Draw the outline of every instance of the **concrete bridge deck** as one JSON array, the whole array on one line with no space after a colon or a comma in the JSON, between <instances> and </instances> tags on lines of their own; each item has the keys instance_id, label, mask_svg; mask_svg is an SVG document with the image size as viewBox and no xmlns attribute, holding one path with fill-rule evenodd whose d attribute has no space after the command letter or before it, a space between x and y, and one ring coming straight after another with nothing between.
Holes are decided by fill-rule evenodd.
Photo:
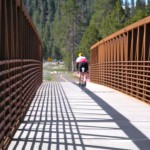
<instances>
[{"instance_id":1,"label":"concrete bridge deck","mask_svg":"<svg viewBox=\"0 0 150 150\"><path fill-rule=\"evenodd\" d=\"M92 83L88 82L87 87L83 92L76 83L66 82L44 82L38 90L32 103L24 119L13 138L8 150L80 150L150 150L150 105L135 99L110 88Z\"/></svg>"}]
</instances>

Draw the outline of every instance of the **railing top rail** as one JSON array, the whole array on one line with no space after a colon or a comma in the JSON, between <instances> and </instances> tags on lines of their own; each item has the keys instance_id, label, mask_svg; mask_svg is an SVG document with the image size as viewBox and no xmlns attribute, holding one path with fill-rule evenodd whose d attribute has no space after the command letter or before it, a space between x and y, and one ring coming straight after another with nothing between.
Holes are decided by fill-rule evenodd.
<instances>
[{"instance_id":1,"label":"railing top rail","mask_svg":"<svg viewBox=\"0 0 150 150\"><path fill-rule=\"evenodd\" d=\"M120 30L108 36L100 41L96 43L92 46L91 46L90 50L92 50L98 46L99 45L103 43L116 37L129 31L133 29L141 26L145 24L150 23L150 16L149 16L145 18L140 20L141 21L138 21Z\"/></svg>"}]
</instances>

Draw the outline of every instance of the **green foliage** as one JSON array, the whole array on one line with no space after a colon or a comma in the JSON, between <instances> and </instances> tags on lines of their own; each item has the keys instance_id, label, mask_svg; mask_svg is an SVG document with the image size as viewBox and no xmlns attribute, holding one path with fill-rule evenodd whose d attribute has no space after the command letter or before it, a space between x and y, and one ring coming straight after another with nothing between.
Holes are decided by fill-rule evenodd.
<instances>
[{"instance_id":1,"label":"green foliage","mask_svg":"<svg viewBox=\"0 0 150 150\"><path fill-rule=\"evenodd\" d=\"M148 0L147 2L146 11L145 9L146 16L149 16L150 14L150 0Z\"/></svg>"},{"instance_id":2,"label":"green foliage","mask_svg":"<svg viewBox=\"0 0 150 150\"><path fill-rule=\"evenodd\" d=\"M125 8L124 9L125 17L125 21L126 23L129 19L130 17L131 7L130 9L128 0L125 0L125 5L124 3Z\"/></svg>"},{"instance_id":3,"label":"green foliage","mask_svg":"<svg viewBox=\"0 0 150 150\"><path fill-rule=\"evenodd\" d=\"M137 0L136 3L136 9L144 9L146 5L145 2L146 1L141 0Z\"/></svg>"},{"instance_id":4,"label":"green foliage","mask_svg":"<svg viewBox=\"0 0 150 150\"><path fill-rule=\"evenodd\" d=\"M147 16L145 8L143 11L143 9L140 9L136 10L135 16L134 14L131 18L130 18L126 24L127 25L129 25Z\"/></svg>"},{"instance_id":5,"label":"green foliage","mask_svg":"<svg viewBox=\"0 0 150 150\"><path fill-rule=\"evenodd\" d=\"M90 25L86 30L82 38L79 49L76 51L76 55L77 57L78 53L83 52L88 59L90 58L90 49L91 45L92 45L96 42L100 40L100 37L98 37L98 32L95 27L94 24L91 23Z\"/></svg>"},{"instance_id":6,"label":"green foliage","mask_svg":"<svg viewBox=\"0 0 150 150\"><path fill-rule=\"evenodd\" d=\"M115 6L114 6L112 11L110 13L110 11L108 12L106 17L104 19L104 16L100 26L100 33L103 38L117 31L122 28L123 28L125 20L125 13L120 0L116 0Z\"/></svg>"},{"instance_id":7,"label":"green foliage","mask_svg":"<svg viewBox=\"0 0 150 150\"><path fill-rule=\"evenodd\" d=\"M87 57L88 58L89 58L90 52L90 48L94 43L98 41L102 38L100 32L100 28L101 30L100 26L102 22L103 21L101 20L107 16L107 12L112 10L112 0L95 0L93 4L93 14L91 19L90 22L89 26L87 27L82 37L79 47L76 51L76 55L80 52L84 52Z\"/></svg>"},{"instance_id":8,"label":"green foliage","mask_svg":"<svg viewBox=\"0 0 150 150\"><path fill-rule=\"evenodd\" d=\"M57 60L62 59L64 60L67 67L69 69L73 68L74 65L71 66L75 60L76 55L81 51L85 53L88 58L90 54L90 48L94 43L111 34L130 24L143 18L146 16L150 15L150 0L148 0L148 4L145 4L145 1L141 0L125 0L123 5L123 0L22 0L27 7L29 14L31 15L39 33L40 38L43 43L43 49L44 59L50 57Z\"/></svg>"},{"instance_id":9,"label":"green foliage","mask_svg":"<svg viewBox=\"0 0 150 150\"><path fill-rule=\"evenodd\" d=\"M62 53L64 62L67 69L67 70L71 70L71 62L70 64L71 60L71 59L69 51L65 50L67 51L63 51Z\"/></svg>"},{"instance_id":10,"label":"green foliage","mask_svg":"<svg viewBox=\"0 0 150 150\"><path fill-rule=\"evenodd\" d=\"M134 5L134 0L131 0L131 16L134 14L135 4Z\"/></svg>"},{"instance_id":11,"label":"green foliage","mask_svg":"<svg viewBox=\"0 0 150 150\"><path fill-rule=\"evenodd\" d=\"M134 13L132 13L131 17L129 19L125 24L125 25L129 25L147 16L148 15L148 11L146 10L148 10L144 1L138 0L136 2L136 7L134 9Z\"/></svg>"}]
</instances>

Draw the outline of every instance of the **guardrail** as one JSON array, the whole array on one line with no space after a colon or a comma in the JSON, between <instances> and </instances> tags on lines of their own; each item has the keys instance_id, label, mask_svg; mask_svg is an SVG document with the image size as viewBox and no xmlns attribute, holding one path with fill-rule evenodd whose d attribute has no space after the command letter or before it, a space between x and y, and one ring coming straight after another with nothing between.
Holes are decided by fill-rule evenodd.
<instances>
[{"instance_id":1,"label":"guardrail","mask_svg":"<svg viewBox=\"0 0 150 150\"><path fill-rule=\"evenodd\" d=\"M96 83L105 85L118 90L132 96L144 101L150 103L150 17L147 17L117 32L111 35L100 41L91 47L91 51L90 80Z\"/></svg>"},{"instance_id":2,"label":"guardrail","mask_svg":"<svg viewBox=\"0 0 150 150\"><path fill-rule=\"evenodd\" d=\"M30 104L37 89L42 82L42 46L36 30L34 25L31 19L26 10L25 6L23 5L21 0L0 0L0 149L6 149L11 139L19 125L25 114Z\"/></svg>"}]
</instances>

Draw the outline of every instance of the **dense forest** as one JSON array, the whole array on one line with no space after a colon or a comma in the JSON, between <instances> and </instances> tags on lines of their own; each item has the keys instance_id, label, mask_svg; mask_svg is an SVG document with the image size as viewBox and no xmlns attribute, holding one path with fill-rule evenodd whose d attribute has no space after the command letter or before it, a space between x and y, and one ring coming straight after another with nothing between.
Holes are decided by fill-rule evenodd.
<instances>
[{"instance_id":1,"label":"dense forest","mask_svg":"<svg viewBox=\"0 0 150 150\"><path fill-rule=\"evenodd\" d=\"M24 3L36 26L39 33L40 38L43 43L43 56L45 60L49 57L58 60L64 60L66 65L69 70L74 70L74 62L76 57L79 52L84 52L88 58L89 56L89 49L94 43L111 34L126 26L131 24L149 15L150 13L150 0L117 0L23 0Z\"/></svg>"}]
</instances>

